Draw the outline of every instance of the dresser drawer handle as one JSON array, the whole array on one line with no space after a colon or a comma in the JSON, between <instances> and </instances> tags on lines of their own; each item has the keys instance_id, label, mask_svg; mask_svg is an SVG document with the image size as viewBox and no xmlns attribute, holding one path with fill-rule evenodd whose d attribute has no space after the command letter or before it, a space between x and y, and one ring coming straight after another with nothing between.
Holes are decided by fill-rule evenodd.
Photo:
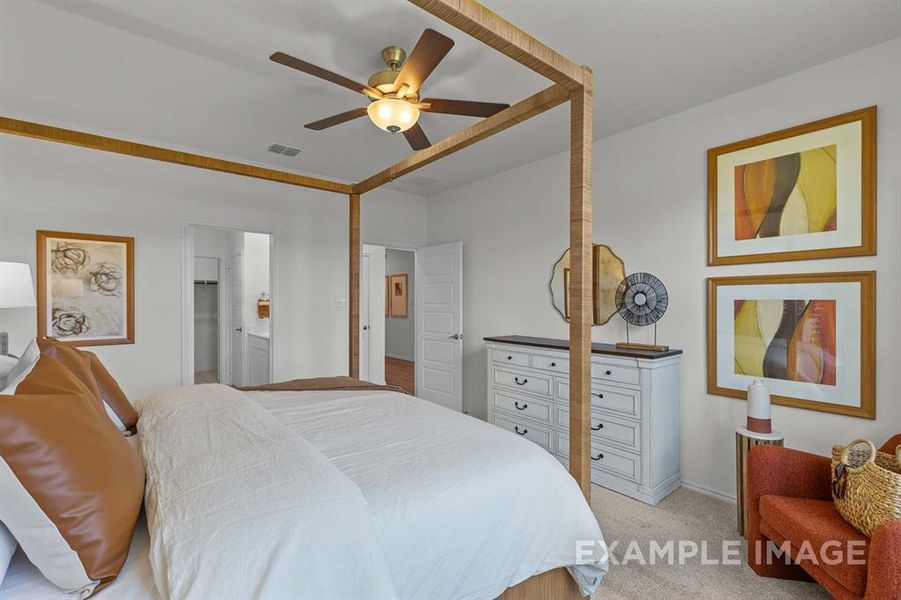
<instances>
[{"instance_id":1,"label":"dresser drawer handle","mask_svg":"<svg viewBox=\"0 0 901 600\"><path fill-rule=\"evenodd\" d=\"M524 378L521 381L518 376L514 376L514 380L517 385L524 385L528 383L528 379Z\"/></svg>"},{"instance_id":2,"label":"dresser drawer handle","mask_svg":"<svg viewBox=\"0 0 901 600\"><path fill-rule=\"evenodd\" d=\"M552 367L556 367L557 365L557 363L555 362L551 362L550 365Z\"/></svg>"},{"instance_id":3,"label":"dresser drawer handle","mask_svg":"<svg viewBox=\"0 0 901 600\"><path fill-rule=\"evenodd\" d=\"M591 456L591 458L593 461L597 461L603 459L604 457L603 453L599 453L595 456Z\"/></svg>"},{"instance_id":4,"label":"dresser drawer handle","mask_svg":"<svg viewBox=\"0 0 901 600\"><path fill-rule=\"evenodd\" d=\"M512 356L510 355L508 355L507 358L507 360L512 360Z\"/></svg>"},{"instance_id":5,"label":"dresser drawer handle","mask_svg":"<svg viewBox=\"0 0 901 600\"><path fill-rule=\"evenodd\" d=\"M603 429L604 426L603 423L598 423L598 425L597 426L593 426L590 428L594 431L598 431L602 429Z\"/></svg>"},{"instance_id":6,"label":"dresser drawer handle","mask_svg":"<svg viewBox=\"0 0 901 600\"><path fill-rule=\"evenodd\" d=\"M606 370L605 373L606 376L608 376L612 375L612 370Z\"/></svg>"},{"instance_id":7,"label":"dresser drawer handle","mask_svg":"<svg viewBox=\"0 0 901 600\"><path fill-rule=\"evenodd\" d=\"M596 394L598 398L603 399L604 397L603 393L598 393Z\"/></svg>"},{"instance_id":8,"label":"dresser drawer handle","mask_svg":"<svg viewBox=\"0 0 901 600\"><path fill-rule=\"evenodd\" d=\"M515 401L514 404L516 409L519 410L525 410L528 408L528 404L524 402L521 406L518 401Z\"/></svg>"},{"instance_id":9,"label":"dresser drawer handle","mask_svg":"<svg viewBox=\"0 0 901 600\"><path fill-rule=\"evenodd\" d=\"M528 429L523 428L525 429L520 430L519 426L517 424L514 429L515 429L515 433L516 433L521 436L525 435L528 433Z\"/></svg>"}]
</instances>

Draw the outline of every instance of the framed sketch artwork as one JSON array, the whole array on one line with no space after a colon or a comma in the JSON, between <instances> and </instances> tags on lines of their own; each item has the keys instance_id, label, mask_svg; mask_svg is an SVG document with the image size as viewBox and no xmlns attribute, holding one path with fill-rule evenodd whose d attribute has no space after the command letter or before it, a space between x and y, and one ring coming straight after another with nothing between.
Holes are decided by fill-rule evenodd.
<instances>
[{"instance_id":1,"label":"framed sketch artwork","mask_svg":"<svg viewBox=\"0 0 901 600\"><path fill-rule=\"evenodd\" d=\"M876 275L874 271L708 278L708 393L745 399L747 386L756 379L764 381L773 393L772 401L776 404L873 419L875 415L875 307Z\"/></svg>"},{"instance_id":2,"label":"framed sketch artwork","mask_svg":"<svg viewBox=\"0 0 901 600\"><path fill-rule=\"evenodd\" d=\"M708 150L708 265L719 265L869 255L876 254L876 110L875 106Z\"/></svg>"},{"instance_id":3,"label":"framed sketch artwork","mask_svg":"<svg viewBox=\"0 0 901 600\"><path fill-rule=\"evenodd\" d=\"M37 252L38 334L79 346L126 344L134 343L134 238L48 231L37 231Z\"/></svg>"}]
</instances>

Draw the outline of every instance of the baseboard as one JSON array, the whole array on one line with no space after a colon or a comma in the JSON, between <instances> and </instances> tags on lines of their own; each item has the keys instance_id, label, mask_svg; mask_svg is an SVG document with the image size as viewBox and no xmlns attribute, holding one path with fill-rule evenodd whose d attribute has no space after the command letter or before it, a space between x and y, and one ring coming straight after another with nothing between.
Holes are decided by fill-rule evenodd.
<instances>
[{"instance_id":1,"label":"baseboard","mask_svg":"<svg viewBox=\"0 0 901 600\"><path fill-rule=\"evenodd\" d=\"M682 487L695 492L718 499L731 504L736 504L736 499L734 496L725 494L707 487L697 484L690 483L683 480L682 483Z\"/></svg>"},{"instance_id":2,"label":"baseboard","mask_svg":"<svg viewBox=\"0 0 901 600\"><path fill-rule=\"evenodd\" d=\"M385 356L387 358L391 358L410 362L414 362L414 357L410 356L406 356L397 354L387 353L386 351Z\"/></svg>"}]
</instances>

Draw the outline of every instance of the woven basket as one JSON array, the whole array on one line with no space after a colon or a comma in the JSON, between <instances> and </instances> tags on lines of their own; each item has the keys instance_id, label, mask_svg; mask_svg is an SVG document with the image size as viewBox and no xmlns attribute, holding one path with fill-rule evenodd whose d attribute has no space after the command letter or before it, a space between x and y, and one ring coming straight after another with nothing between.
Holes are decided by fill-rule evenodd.
<instances>
[{"instance_id":1,"label":"woven basket","mask_svg":"<svg viewBox=\"0 0 901 600\"><path fill-rule=\"evenodd\" d=\"M901 519L901 446L896 447L896 456L878 452L873 443L865 439L855 439L846 446L834 445L832 453L832 490L835 506L844 519L862 533L870 537L879 525L894 519Z\"/></svg>"}]
</instances>

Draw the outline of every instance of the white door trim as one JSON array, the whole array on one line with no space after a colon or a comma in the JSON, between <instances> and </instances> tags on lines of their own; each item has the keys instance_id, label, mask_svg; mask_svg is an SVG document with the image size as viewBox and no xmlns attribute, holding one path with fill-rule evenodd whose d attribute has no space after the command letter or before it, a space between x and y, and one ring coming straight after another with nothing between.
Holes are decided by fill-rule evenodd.
<instances>
[{"instance_id":1,"label":"white door trim","mask_svg":"<svg viewBox=\"0 0 901 600\"><path fill-rule=\"evenodd\" d=\"M270 320L270 351L269 360L270 382L274 379L274 363L277 335L276 321L279 304L278 295L278 277L277 234L274 228L257 227L233 223L191 219L184 219L183 224L182 249L182 287L181 291L182 319L181 329L182 347L182 385L194 385L194 317L193 313L194 303L194 230L199 227L270 235L270 297L272 302Z\"/></svg>"}]
</instances>

